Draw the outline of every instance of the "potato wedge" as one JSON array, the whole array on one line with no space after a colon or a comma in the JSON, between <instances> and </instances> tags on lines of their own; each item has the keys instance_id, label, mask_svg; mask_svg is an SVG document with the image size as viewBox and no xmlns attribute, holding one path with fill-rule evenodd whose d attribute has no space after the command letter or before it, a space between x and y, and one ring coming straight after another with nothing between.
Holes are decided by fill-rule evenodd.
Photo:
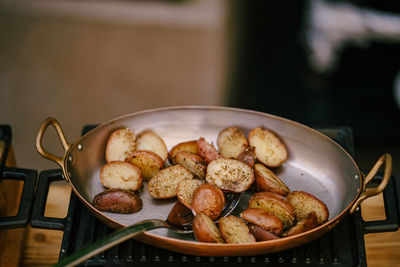
<instances>
[{"instance_id":1,"label":"potato wedge","mask_svg":"<svg viewBox=\"0 0 400 267\"><path fill-rule=\"evenodd\" d=\"M175 154L174 162L181 165L191 171L192 173L196 178L203 179L205 178L206 170L207 167L202 157L199 156L186 151L180 151Z\"/></svg>"},{"instance_id":2,"label":"potato wedge","mask_svg":"<svg viewBox=\"0 0 400 267\"><path fill-rule=\"evenodd\" d=\"M295 209L296 219L298 220L302 220L308 217L310 213L315 212L318 220L318 224L321 224L327 221L329 217L329 211L327 207L323 202L313 195L307 192L301 191L292 191L286 196L288 201L293 205Z\"/></svg>"},{"instance_id":3,"label":"potato wedge","mask_svg":"<svg viewBox=\"0 0 400 267\"><path fill-rule=\"evenodd\" d=\"M140 169L134 165L130 163L122 161L113 161L106 164L101 168L100 173L100 177L102 185L108 188L117 189L125 189L135 191L139 189L142 185L143 180Z\"/></svg>"},{"instance_id":4,"label":"potato wedge","mask_svg":"<svg viewBox=\"0 0 400 267\"><path fill-rule=\"evenodd\" d=\"M248 147L248 141L244 134L236 127L228 127L220 132L217 139L217 146L220 154L225 158L236 158L242 151Z\"/></svg>"},{"instance_id":5,"label":"potato wedge","mask_svg":"<svg viewBox=\"0 0 400 267\"><path fill-rule=\"evenodd\" d=\"M219 228L222 236L224 240L228 243L233 243L237 244L242 243L251 243L256 242L256 241L255 237L251 234L250 235L249 229L244 221L237 217L232 215L228 215L230 216L224 217L219 219Z\"/></svg>"},{"instance_id":6,"label":"potato wedge","mask_svg":"<svg viewBox=\"0 0 400 267\"><path fill-rule=\"evenodd\" d=\"M252 223L261 227L267 231L272 233L276 235L280 235L282 233L283 229L283 225L280 219L275 215L263 209L255 208L249 208L245 210L239 216L249 223Z\"/></svg>"},{"instance_id":7,"label":"potato wedge","mask_svg":"<svg viewBox=\"0 0 400 267\"><path fill-rule=\"evenodd\" d=\"M279 194L284 196L288 194L290 191L289 189L284 182L279 179L274 173L274 172L269 169L262 164L258 163L254 165L255 179L255 185L257 190L260 191L268 191L270 192Z\"/></svg>"},{"instance_id":8,"label":"potato wedge","mask_svg":"<svg viewBox=\"0 0 400 267\"><path fill-rule=\"evenodd\" d=\"M278 194L273 193L269 192L259 192L252 195L249 200L248 208L256 208L263 209L277 216L282 222L284 230L290 228L293 224L295 220L295 210L292 204L284 197Z\"/></svg>"},{"instance_id":9,"label":"potato wedge","mask_svg":"<svg viewBox=\"0 0 400 267\"><path fill-rule=\"evenodd\" d=\"M224 194L220 188L214 185L210 184L205 184L198 186L193 194L192 203L192 211L194 215L196 215L201 212L205 214L213 220L217 219L220 215L225 205L225 198Z\"/></svg>"},{"instance_id":10,"label":"potato wedge","mask_svg":"<svg viewBox=\"0 0 400 267\"><path fill-rule=\"evenodd\" d=\"M249 232L255 237L256 241L266 241L270 240L279 239L280 237L268 231L257 225L250 223L249 225L248 223Z\"/></svg>"},{"instance_id":11,"label":"potato wedge","mask_svg":"<svg viewBox=\"0 0 400 267\"><path fill-rule=\"evenodd\" d=\"M166 199L176 197L176 190L178 185L182 180L189 179L193 179L192 173L185 168L179 165L175 165L170 167L163 169L154 175L147 184L148 190L151 196L157 199Z\"/></svg>"},{"instance_id":12,"label":"potato wedge","mask_svg":"<svg viewBox=\"0 0 400 267\"><path fill-rule=\"evenodd\" d=\"M249 142L250 146L255 146L255 154L258 161L269 167L278 167L287 160L288 154L286 147L278 137L272 132L266 129L263 129L258 127L251 130L249 134Z\"/></svg>"},{"instance_id":13,"label":"potato wedge","mask_svg":"<svg viewBox=\"0 0 400 267\"><path fill-rule=\"evenodd\" d=\"M177 164L174 160L176 153L178 153L180 151L186 151L196 155L198 155L198 151L197 140L190 140L192 141L188 141L179 143L172 148L169 152L168 157L172 164Z\"/></svg>"},{"instance_id":14,"label":"potato wedge","mask_svg":"<svg viewBox=\"0 0 400 267\"><path fill-rule=\"evenodd\" d=\"M147 181L151 179L153 175L160 171L163 167L164 165L162 160L160 156L157 154L151 151L142 150L138 150L133 152L130 156L125 159L125 161L135 165L136 166L141 170L142 176L144 181Z\"/></svg>"},{"instance_id":15,"label":"potato wedge","mask_svg":"<svg viewBox=\"0 0 400 267\"><path fill-rule=\"evenodd\" d=\"M116 130L112 132L107 141L105 153L105 158L107 163L114 161L124 161L126 157L128 157L136 148L136 137L133 131L128 128L122 128Z\"/></svg>"},{"instance_id":16,"label":"potato wedge","mask_svg":"<svg viewBox=\"0 0 400 267\"><path fill-rule=\"evenodd\" d=\"M236 159L245 163L251 167L254 167L256 158L255 155L255 148L256 147L250 146L245 149L238 155Z\"/></svg>"},{"instance_id":17,"label":"potato wedge","mask_svg":"<svg viewBox=\"0 0 400 267\"><path fill-rule=\"evenodd\" d=\"M207 164L214 160L222 157L218 152L214 146L208 142L202 137L197 140L198 152L200 156L204 158Z\"/></svg>"},{"instance_id":18,"label":"potato wedge","mask_svg":"<svg viewBox=\"0 0 400 267\"><path fill-rule=\"evenodd\" d=\"M312 212L307 216L309 217L300 220L293 226L284 233L283 232L283 236L291 236L299 234L305 232L314 228L318 226L318 219L316 214L314 213L316 212Z\"/></svg>"},{"instance_id":19,"label":"potato wedge","mask_svg":"<svg viewBox=\"0 0 400 267\"><path fill-rule=\"evenodd\" d=\"M187 207L187 208L192 209L192 201L195 190L201 185L205 183L205 181L204 180L194 179L185 179L178 184L176 193L177 195L178 200Z\"/></svg>"},{"instance_id":20,"label":"potato wedge","mask_svg":"<svg viewBox=\"0 0 400 267\"><path fill-rule=\"evenodd\" d=\"M206 181L219 187L223 190L229 192L235 192L237 193L242 192L250 188L255 179L253 169L248 165L240 161L233 159L227 159L221 158L211 162L207 167Z\"/></svg>"},{"instance_id":21,"label":"potato wedge","mask_svg":"<svg viewBox=\"0 0 400 267\"><path fill-rule=\"evenodd\" d=\"M199 212L195 217L193 221L193 232L195 237L197 241L203 242L220 243L224 243L224 239L223 239L219 229L216 225L213 220L208 217L207 215L202 212Z\"/></svg>"},{"instance_id":22,"label":"potato wedge","mask_svg":"<svg viewBox=\"0 0 400 267\"><path fill-rule=\"evenodd\" d=\"M164 162L165 162L168 156L168 151L165 143L161 137L159 135L152 131L144 131L137 136L136 143L136 149L139 150L146 150L151 151L159 155L163 161Z\"/></svg>"},{"instance_id":23,"label":"potato wedge","mask_svg":"<svg viewBox=\"0 0 400 267\"><path fill-rule=\"evenodd\" d=\"M100 193L95 196L93 202L94 207L99 210L104 211L116 213L121 213L125 214L134 213L140 210L143 205L142 201L138 195L134 192L129 190L119 189L108 189Z\"/></svg>"}]
</instances>

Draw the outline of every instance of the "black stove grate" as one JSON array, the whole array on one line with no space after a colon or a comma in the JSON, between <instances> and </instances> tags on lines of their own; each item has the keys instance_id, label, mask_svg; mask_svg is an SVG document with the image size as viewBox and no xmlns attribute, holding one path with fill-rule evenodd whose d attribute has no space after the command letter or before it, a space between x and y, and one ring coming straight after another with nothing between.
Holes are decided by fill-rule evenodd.
<instances>
[{"instance_id":1,"label":"black stove grate","mask_svg":"<svg viewBox=\"0 0 400 267\"><path fill-rule=\"evenodd\" d=\"M147 245L132 239L110 249L84 262L81 266L124 266L128 265L141 266L188 266L205 266L227 264L231 266L273 266L277 265L332 266L366 266L366 259L364 243L364 234L361 226L362 218L359 210L353 215L349 215L334 229L319 239L299 247L289 250L271 254L241 257L207 257L186 255ZM68 213L66 218L63 238L61 246L60 260L80 249L85 247L94 241L114 231L94 217L80 202L72 192ZM353 137L351 129L346 127L330 128L320 128L316 128L333 139L348 151L352 155L354 155ZM52 174L57 179L61 179L62 175L60 170ZM83 133L88 132L95 125L84 127Z\"/></svg>"}]
</instances>

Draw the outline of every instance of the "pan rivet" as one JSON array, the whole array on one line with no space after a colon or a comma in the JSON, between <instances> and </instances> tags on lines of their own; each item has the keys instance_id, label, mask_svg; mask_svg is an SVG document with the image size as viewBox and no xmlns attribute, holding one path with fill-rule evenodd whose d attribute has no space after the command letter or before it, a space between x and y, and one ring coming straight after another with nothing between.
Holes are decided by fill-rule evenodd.
<instances>
[{"instance_id":1,"label":"pan rivet","mask_svg":"<svg viewBox=\"0 0 400 267\"><path fill-rule=\"evenodd\" d=\"M357 180L359 179L359 175L356 174L355 177L356 181Z\"/></svg>"},{"instance_id":2,"label":"pan rivet","mask_svg":"<svg viewBox=\"0 0 400 267\"><path fill-rule=\"evenodd\" d=\"M78 144L77 148L78 148L79 151L82 151L83 149L83 145L82 144Z\"/></svg>"},{"instance_id":3,"label":"pan rivet","mask_svg":"<svg viewBox=\"0 0 400 267\"><path fill-rule=\"evenodd\" d=\"M68 157L69 162L72 162L73 161L73 157L71 156Z\"/></svg>"}]
</instances>

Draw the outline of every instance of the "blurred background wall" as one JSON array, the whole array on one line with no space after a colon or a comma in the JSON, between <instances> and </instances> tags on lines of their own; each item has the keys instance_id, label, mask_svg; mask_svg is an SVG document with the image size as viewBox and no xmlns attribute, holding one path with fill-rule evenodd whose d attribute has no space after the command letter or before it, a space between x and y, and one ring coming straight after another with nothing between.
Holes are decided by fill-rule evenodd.
<instances>
[{"instance_id":1,"label":"blurred background wall","mask_svg":"<svg viewBox=\"0 0 400 267\"><path fill-rule=\"evenodd\" d=\"M400 1L354 0L343 1L329 0L268 1L260 0L116 1L95 0L87 1L61 0L10 1L0 0L0 122L13 126L13 142L19 166L28 168L43 169L57 166L39 157L33 145L37 128L46 117L53 116L60 121L70 142L78 139L82 125L103 122L118 116L145 109L176 105L226 105L262 111L278 115L310 125L346 125L352 127L357 145L356 152L371 152L374 156L368 166L383 152L399 153L400 149L398 134L400 130L400 115L396 95L400 98ZM56 136L50 133L47 141L48 149L55 152L60 150Z\"/></svg>"},{"instance_id":2,"label":"blurred background wall","mask_svg":"<svg viewBox=\"0 0 400 267\"><path fill-rule=\"evenodd\" d=\"M55 164L40 157L35 148L36 132L42 121L51 115L61 123L69 142L73 142L79 137L82 127L86 124L102 123L115 117L146 109L176 105L221 105L225 103L227 52L227 3L223 0L210 0L181 2L159 1L53 1L0 1L0 123L12 125L13 143L19 167L39 169L58 167ZM45 146L54 153L61 153L61 147L53 131L46 135Z\"/></svg>"}]
</instances>

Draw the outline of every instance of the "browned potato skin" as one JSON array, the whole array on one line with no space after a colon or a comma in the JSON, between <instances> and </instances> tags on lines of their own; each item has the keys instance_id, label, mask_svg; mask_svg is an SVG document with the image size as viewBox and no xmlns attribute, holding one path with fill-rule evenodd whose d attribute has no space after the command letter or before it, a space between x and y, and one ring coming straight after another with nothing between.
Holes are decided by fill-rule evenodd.
<instances>
[{"instance_id":1,"label":"browned potato skin","mask_svg":"<svg viewBox=\"0 0 400 267\"><path fill-rule=\"evenodd\" d=\"M134 213L138 211L142 208L143 204L141 199L136 193L129 190L119 189L108 189L98 194L94 197L93 204L96 209L103 211L111 212L116 213L121 213L125 214Z\"/></svg>"},{"instance_id":2,"label":"browned potato skin","mask_svg":"<svg viewBox=\"0 0 400 267\"><path fill-rule=\"evenodd\" d=\"M206 169L207 167L202 157L199 156L186 151L180 151L176 153L173 161L177 164L179 164L186 168L193 173L194 176L200 179L204 179L206 174Z\"/></svg>"},{"instance_id":3,"label":"browned potato skin","mask_svg":"<svg viewBox=\"0 0 400 267\"><path fill-rule=\"evenodd\" d=\"M283 229L283 225L280 219L275 215L265 210L256 208L248 208L242 212L240 216L246 221L250 223L252 223L259 226L267 231L272 233L276 235L280 235L282 233Z\"/></svg>"},{"instance_id":4,"label":"browned potato skin","mask_svg":"<svg viewBox=\"0 0 400 267\"><path fill-rule=\"evenodd\" d=\"M191 209L187 208L184 204L178 201L177 201L171 210L168 215L167 221L170 223L180 226L184 226L189 224L193 221L194 217L192 212Z\"/></svg>"},{"instance_id":5,"label":"browned potato skin","mask_svg":"<svg viewBox=\"0 0 400 267\"><path fill-rule=\"evenodd\" d=\"M220 188L214 185L210 184L203 184L198 187L195 191L193 195L192 204L192 210L195 215L201 212L205 214L213 220L217 219L220 215L225 205L225 198L224 194Z\"/></svg>"},{"instance_id":6,"label":"browned potato skin","mask_svg":"<svg viewBox=\"0 0 400 267\"><path fill-rule=\"evenodd\" d=\"M291 191L287 196L288 201L293 205L295 209L296 219L299 220L306 219L310 213L314 211L318 219L318 224L322 224L328 220L329 216L329 211L325 203L320 200L316 197L310 193L302 191ZM299 199L297 198L301 198L301 201L296 205L294 200Z\"/></svg>"},{"instance_id":7,"label":"browned potato skin","mask_svg":"<svg viewBox=\"0 0 400 267\"><path fill-rule=\"evenodd\" d=\"M268 231L257 225L249 223L251 224L248 225L249 231L256 239L256 241L267 241L277 239L281 238L280 237Z\"/></svg>"},{"instance_id":8,"label":"browned potato skin","mask_svg":"<svg viewBox=\"0 0 400 267\"><path fill-rule=\"evenodd\" d=\"M251 146L250 146L245 149L238 155L236 159L245 163L251 167L254 167L256 159L255 154L255 147Z\"/></svg>"},{"instance_id":9,"label":"browned potato skin","mask_svg":"<svg viewBox=\"0 0 400 267\"><path fill-rule=\"evenodd\" d=\"M284 229L288 229L293 225L295 218L295 210L293 206L284 196L277 194L269 192L258 192L251 196L249 201L248 208L257 208L264 209L269 212L277 216L282 222Z\"/></svg>"},{"instance_id":10,"label":"browned potato skin","mask_svg":"<svg viewBox=\"0 0 400 267\"><path fill-rule=\"evenodd\" d=\"M286 196L290 191L288 187L269 169L263 165L259 163L258 163L254 165L255 180L255 184L257 191L267 191L281 195Z\"/></svg>"},{"instance_id":11,"label":"browned potato skin","mask_svg":"<svg viewBox=\"0 0 400 267\"><path fill-rule=\"evenodd\" d=\"M208 142L202 137L197 140L197 142L198 152L201 157L204 158L207 164L214 160L222 157L218 152L214 146Z\"/></svg>"},{"instance_id":12,"label":"browned potato skin","mask_svg":"<svg viewBox=\"0 0 400 267\"><path fill-rule=\"evenodd\" d=\"M164 165L163 161L159 155L151 151L143 150L138 150L133 152L130 156L125 159L125 161L135 165L136 166L140 169L142 174L143 180L147 181L150 180L153 175L162 169Z\"/></svg>"},{"instance_id":13,"label":"browned potato skin","mask_svg":"<svg viewBox=\"0 0 400 267\"><path fill-rule=\"evenodd\" d=\"M318 226L318 219L315 213L316 212L311 212L308 217L299 221L292 227L283 234L283 236L291 236L299 234L305 232L314 228Z\"/></svg>"},{"instance_id":14,"label":"browned potato skin","mask_svg":"<svg viewBox=\"0 0 400 267\"><path fill-rule=\"evenodd\" d=\"M194 235L197 241L203 242L220 243L224 243L224 241L222 237L219 229L215 224L212 219L202 212L199 212L195 217L193 221L193 229Z\"/></svg>"},{"instance_id":15,"label":"browned potato skin","mask_svg":"<svg viewBox=\"0 0 400 267\"><path fill-rule=\"evenodd\" d=\"M176 162L174 160L176 153L183 151L189 152L196 155L198 154L198 151L197 140L190 140L192 141L188 141L179 143L172 148L169 152L168 157L172 164L176 164Z\"/></svg>"}]
</instances>

